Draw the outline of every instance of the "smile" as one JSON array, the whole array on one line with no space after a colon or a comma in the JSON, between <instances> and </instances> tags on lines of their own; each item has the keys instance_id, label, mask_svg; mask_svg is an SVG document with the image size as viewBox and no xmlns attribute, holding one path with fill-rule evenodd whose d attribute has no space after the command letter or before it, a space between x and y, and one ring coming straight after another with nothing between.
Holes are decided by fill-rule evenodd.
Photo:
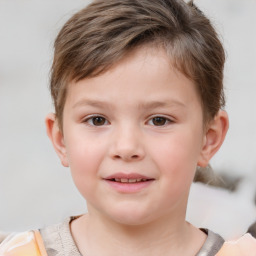
<instances>
[{"instance_id":1,"label":"smile","mask_svg":"<svg viewBox=\"0 0 256 256\"><path fill-rule=\"evenodd\" d=\"M144 179L146 178L142 179L142 178L135 179L119 178L115 178L111 179L111 181L125 183L130 183L145 182L149 180L150 179Z\"/></svg>"},{"instance_id":2,"label":"smile","mask_svg":"<svg viewBox=\"0 0 256 256\"><path fill-rule=\"evenodd\" d=\"M121 173L117 173L112 175L105 178L104 179L111 188L120 193L136 193L141 191L145 189L150 186L155 179L153 178L134 173L128 174Z\"/></svg>"}]
</instances>

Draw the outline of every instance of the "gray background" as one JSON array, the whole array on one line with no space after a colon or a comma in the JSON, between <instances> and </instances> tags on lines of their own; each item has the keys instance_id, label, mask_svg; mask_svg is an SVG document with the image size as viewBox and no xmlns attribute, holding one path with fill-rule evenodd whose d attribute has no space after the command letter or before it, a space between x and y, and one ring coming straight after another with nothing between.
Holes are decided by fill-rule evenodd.
<instances>
[{"instance_id":1,"label":"gray background","mask_svg":"<svg viewBox=\"0 0 256 256\"><path fill-rule=\"evenodd\" d=\"M89 1L75 0L0 0L0 230L8 231L21 230L38 227L57 222L69 215L76 214L86 211L86 206L85 202L78 193L71 180L69 170L62 167L45 133L44 120L45 115L52 110L51 100L48 90L49 69L52 58L52 48L54 39L64 22L77 10L89 3ZM216 172L225 172L234 177L239 176L245 177L249 181L246 192L241 197L241 202L248 201L252 202L252 195L256 182L256 86L256 0L199 0L194 2L210 17L221 36L227 53L227 63L225 69L225 84L227 99L227 109L230 119L230 129L224 145L211 162ZM193 189L189 207L189 216L197 225L201 225L198 212L200 208L205 207L204 201L200 206ZM224 211L225 207L229 207L226 211L232 212L232 205L224 203L219 211ZM223 223L215 225L216 231L223 232ZM202 224L209 225L218 222L218 218L214 220ZM239 206L239 200L235 197L233 203ZM241 218L239 223L244 223ZM215 198L221 195L215 194Z\"/></svg>"}]
</instances>

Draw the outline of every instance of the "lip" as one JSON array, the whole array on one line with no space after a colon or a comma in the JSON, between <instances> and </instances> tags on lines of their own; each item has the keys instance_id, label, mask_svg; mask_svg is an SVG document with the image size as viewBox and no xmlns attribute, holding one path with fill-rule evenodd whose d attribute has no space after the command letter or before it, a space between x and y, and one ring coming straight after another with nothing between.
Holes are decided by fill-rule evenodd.
<instances>
[{"instance_id":1,"label":"lip","mask_svg":"<svg viewBox=\"0 0 256 256\"><path fill-rule=\"evenodd\" d=\"M150 186L155 179L154 178L139 174L135 173L131 173L127 174L123 173L115 173L115 174L108 176L107 177L103 179L110 187L118 192L123 193L136 193L141 191L145 189ZM137 182L131 182L133 183L127 182L119 182L114 180L117 179L141 179L141 181Z\"/></svg>"},{"instance_id":2,"label":"lip","mask_svg":"<svg viewBox=\"0 0 256 256\"><path fill-rule=\"evenodd\" d=\"M105 180L118 179L139 179L154 180L152 179L154 178L150 177L136 173L127 173L129 174L123 173L117 173L113 174L104 178Z\"/></svg>"}]
</instances>

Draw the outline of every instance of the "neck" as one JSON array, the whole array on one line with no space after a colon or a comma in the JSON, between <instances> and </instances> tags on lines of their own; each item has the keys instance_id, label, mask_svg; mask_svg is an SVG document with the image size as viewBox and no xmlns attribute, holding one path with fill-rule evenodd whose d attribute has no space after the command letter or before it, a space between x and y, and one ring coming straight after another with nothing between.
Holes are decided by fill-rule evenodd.
<instances>
[{"instance_id":1,"label":"neck","mask_svg":"<svg viewBox=\"0 0 256 256\"><path fill-rule=\"evenodd\" d=\"M180 215L177 219L169 216L163 216L160 220L141 225L126 225L114 222L107 218L97 217L94 213L93 215L87 214L73 222L71 228L74 238L80 251L84 256L99 255L109 256L122 255L144 256L159 255L165 256L174 255L195 255L202 245L203 234L185 221L185 217ZM191 250L191 245L193 248L193 244L197 244L193 250Z\"/></svg>"}]
</instances>

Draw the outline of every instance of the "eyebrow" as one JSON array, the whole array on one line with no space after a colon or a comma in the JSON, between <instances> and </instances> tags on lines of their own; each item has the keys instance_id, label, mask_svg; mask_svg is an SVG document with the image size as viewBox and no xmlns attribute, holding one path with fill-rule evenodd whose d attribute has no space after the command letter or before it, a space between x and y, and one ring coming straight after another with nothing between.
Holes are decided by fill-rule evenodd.
<instances>
[{"instance_id":1,"label":"eyebrow","mask_svg":"<svg viewBox=\"0 0 256 256\"><path fill-rule=\"evenodd\" d=\"M163 107L171 107L176 106L185 107L185 104L179 101L172 99L170 100L156 101L144 102L139 104L139 108L146 109L151 109Z\"/></svg>"},{"instance_id":2,"label":"eyebrow","mask_svg":"<svg viewBox=\"0 0 256 256\"><path fill-rule=\"evenodd\" d=\"M142 102L138 104L138 108L141 109L147 109L147 110L164 107L172 107L176 106L181 107L185 107L185 104L177 100L173 99L170 100L166 99L167 100L160 101L156 101ZM74 108L82 106L90 106L100 108L112 108L112 102L107 102L100 100L82 99L75 103L72 108Z\"/></svg>"},{"instance_id":3,"label":"eyebrow","mask_svg":"<svg viewBox=\"0 0 256 256\"><path fill-rule=\"evenodd\" d=\"M74 108L82 106L90 106L95 107L106 108L110 108L108 107L112 105L104 101L98 100L83 99L81 100L80 100L74 104L72 108Z\"/></svg>"}]
</instances>

